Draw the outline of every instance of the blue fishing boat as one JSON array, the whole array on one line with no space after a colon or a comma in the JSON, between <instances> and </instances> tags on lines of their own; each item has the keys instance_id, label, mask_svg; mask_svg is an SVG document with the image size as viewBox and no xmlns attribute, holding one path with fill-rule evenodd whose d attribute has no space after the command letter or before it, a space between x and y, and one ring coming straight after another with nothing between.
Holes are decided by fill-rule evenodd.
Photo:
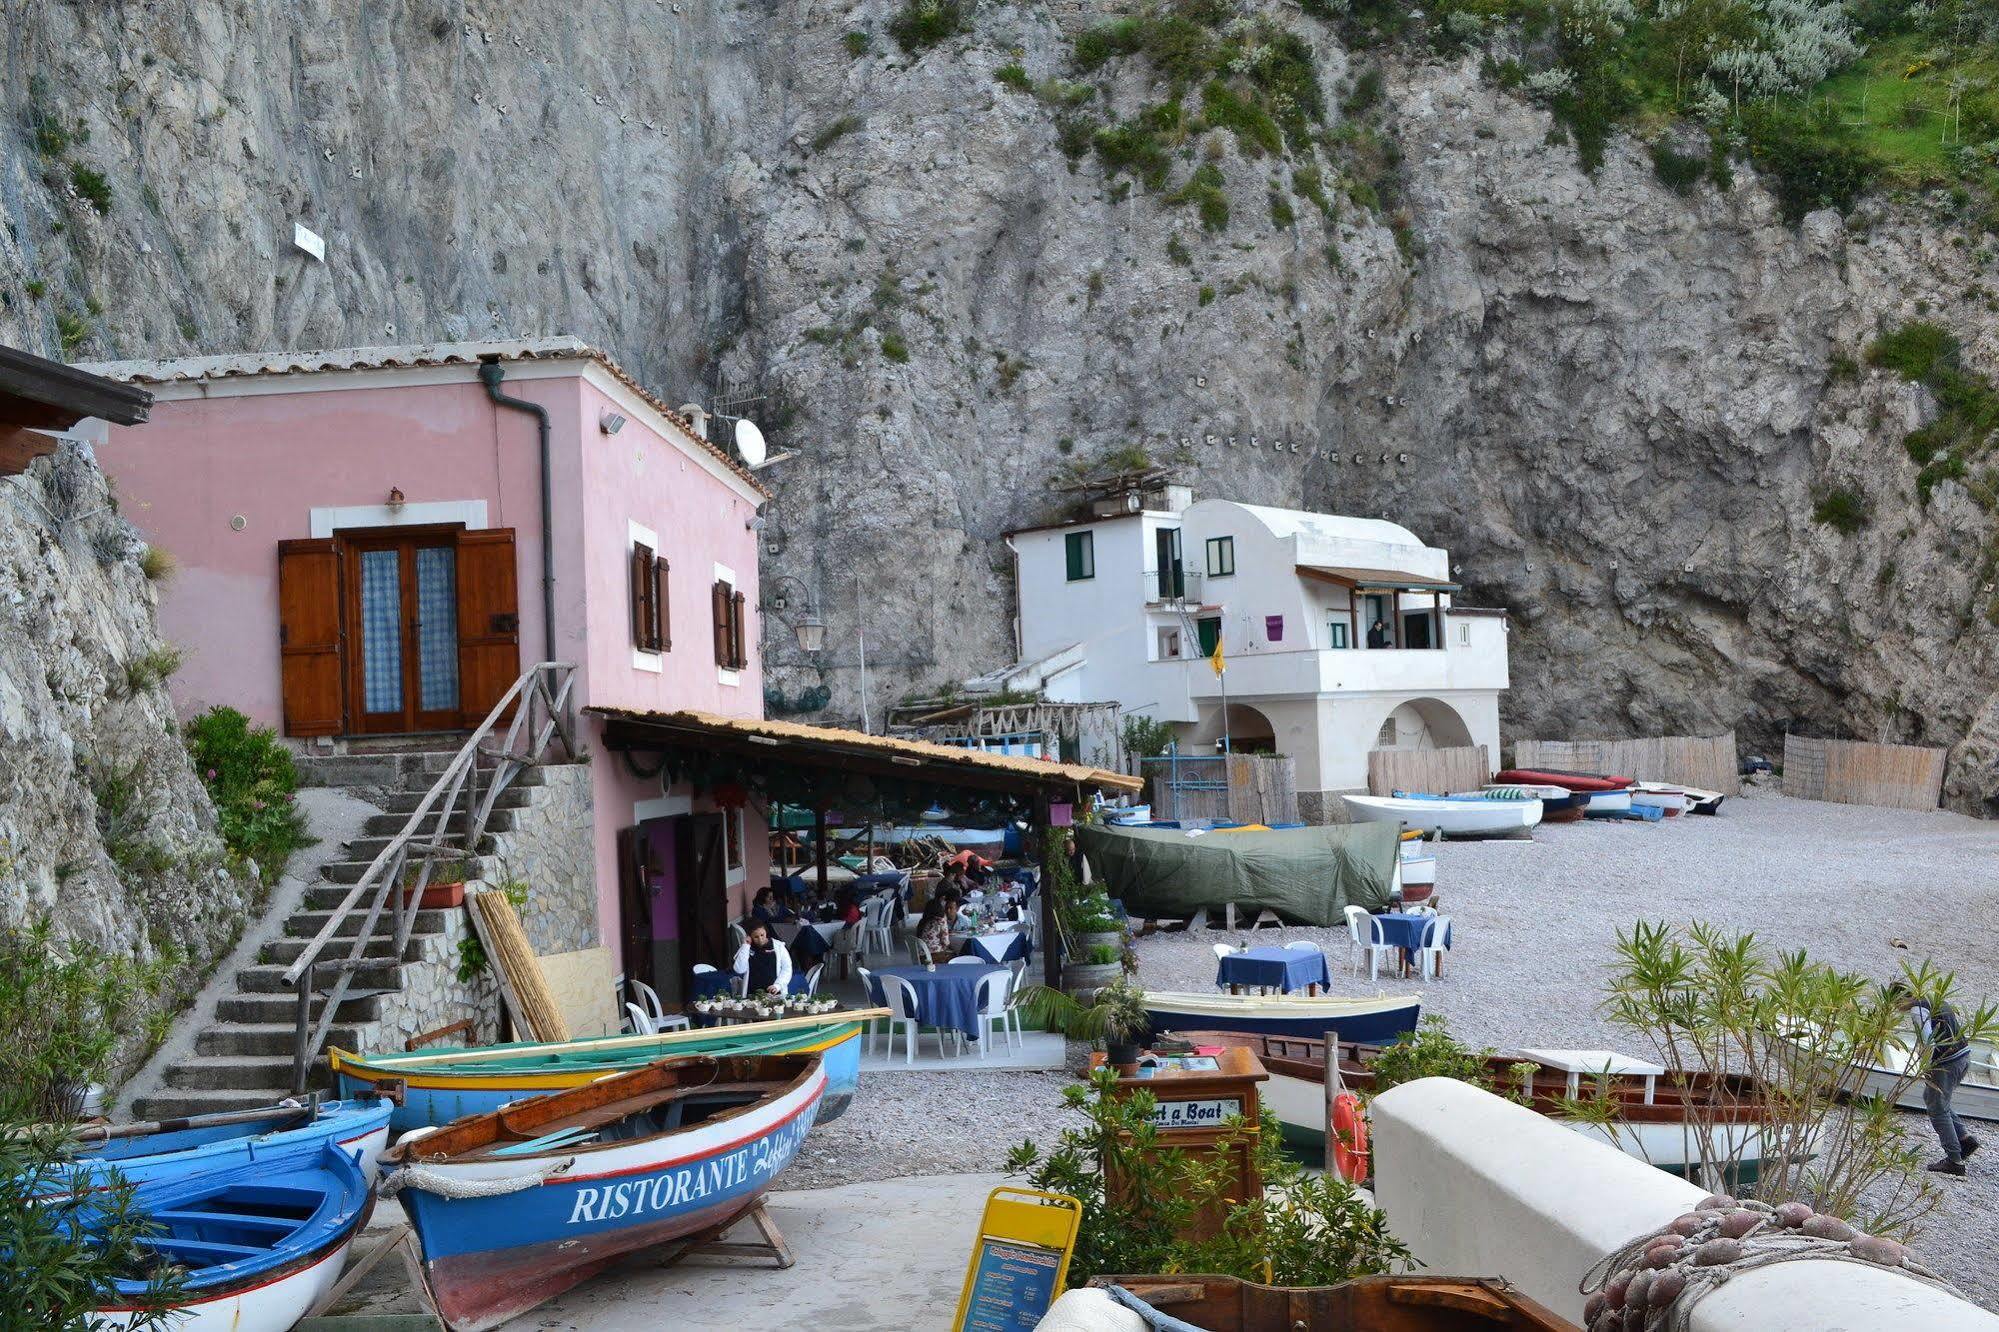
<instances>
[{"instance_id":1,"label":"blue fishing boat","mask_svg":"<svg viewBox=\"0 0 1999 1332\"><path fill-rule=\"evenodd\" d=\"M329 1142L356 1158L367 1181L372 1185L381 1153L386 1148L393 1106L386 1099L284 1103L248 1112L231 1112L123 1126L80 1127L69 1172L87 1172L107 1178L113 1170L123 1180L136 1184L217 1171L283 1156L300 1146Z\"/></svg>"},{"instance_id":2,"label":"blue fishing boat","mask_svg":"<svg viewBox=\"0 0 1999 1332\"><path fill-rule=\"evenodd\" d=\"M432 1130L408 1133L383 1157L382 1193L398 1197L422 1246L424 1278L438 1312L454 1332L476 1332L514 1318L594 1275L624 1254L721 1232L755 1207L809 1131L826 1091L827 1075L818 1055L671 1059Z\"/></svg>"},{"instance_id":3,"label":"blue fishing boat","mask_svg":"<svg viewBox=\"0 0 1999 1332\"><path fill-rule=\"evenodd\" d=\"M1420 1011L1420 995L1393 995L1358 999L1298 994L1270 995L1151 991L1145 996L1152 1032L1225 1031L1254 1035L1321 1037L1332 1031L1343 1041L1383 1045L1416 1028Z\"/></svg>"},{"instance_id":4,"label":"blue fishing boat","mask_svg":"<svg viewBox=\"0 0 1999 1332\"><path fill-rule=\"evenodd\" d=\"M148 1214L158 1231L142 1243L154 1261L186 1268L185 1291L168 1324L175 1332L286 1332L320 1301L338 1280L351 1244L366 1223L373 1196L355 1156L324 1140L306 1140L248 1162L153 1180L135 1189L134 1206ZM95 1311L93 1328L121 1328L151 1317L137 1307L148 1290L147 1273L139 1270L117 1283L118 1300Z\"/></svg>"}]
</instances>

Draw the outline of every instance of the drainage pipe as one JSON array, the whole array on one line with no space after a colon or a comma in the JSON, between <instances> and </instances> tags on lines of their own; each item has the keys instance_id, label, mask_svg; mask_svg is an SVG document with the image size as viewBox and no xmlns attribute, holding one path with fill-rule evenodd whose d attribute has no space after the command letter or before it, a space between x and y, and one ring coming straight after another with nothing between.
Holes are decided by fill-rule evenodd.
<instances>
[{"instance_id":1,"label":"drainage pipe","mask_svg":"<svg viewBox=\"0 0 1999 1332\"><path fill-rule=\"evenodd\" d=\"M491 400L497 405L527 412L535 416L538 428L540 492L542 589L545 649L543 661L557 661L555 616L550 416L546 407L533 401L508 395L500 389L505 369L496 359L480 363L478 375Z\"/></svg>"}]
</instances>

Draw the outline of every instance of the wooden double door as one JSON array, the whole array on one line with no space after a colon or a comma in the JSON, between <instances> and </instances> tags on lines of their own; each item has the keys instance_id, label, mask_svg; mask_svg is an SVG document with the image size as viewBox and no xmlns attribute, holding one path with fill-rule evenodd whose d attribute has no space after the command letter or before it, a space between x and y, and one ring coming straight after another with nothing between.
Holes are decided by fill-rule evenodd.
<instances>
[{"instance_id":1,"label":"wooden double door","mask_svg":"<svg viewBox=\"0 0 1999 1332\"><path fill-rule=\"evenodd\" d=\"M510 529L469 530L453 525L342 531L329 538L282 542L279 547L280 642L285 730L289 735L379 734L461 729L481 721L521 672L514 531Z\"/></svg>"}]
</instances>

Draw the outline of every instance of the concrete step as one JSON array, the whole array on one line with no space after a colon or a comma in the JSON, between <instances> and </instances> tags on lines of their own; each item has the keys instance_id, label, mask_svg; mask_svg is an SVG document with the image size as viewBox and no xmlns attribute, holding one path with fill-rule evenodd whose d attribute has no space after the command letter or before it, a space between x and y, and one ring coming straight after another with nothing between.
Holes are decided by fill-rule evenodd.
<instances>
[{"instance_id":1,"label":"concrete step","mask_svg":"<svg viewBox=\"0 0 1999 1332\"><path fill-rule=\"evenodd\" d=\"M260 951L258 962L287 968L302 955L310 940L306 937L288 937L267 942ZM362 956L390 961L395 958L394 937L390 930L384 929L368 940L362 951ZM403 961L413 961L419 954L422 937L433 937L438 931L422 932L414 931L402 954ZM337 942L329 941L328 951L342 957L350 956L352 933Z\"/></svg>"},{"instance_id":2,"label":"concrete step","mask_svg":"<svg viewBox=\"0 0 1999 1332\"><path fill-rule=\"evenodd\" d=\"M200 1057L172 1065L164 1072L167 1087L184 1090L209 1091L258 1089L289 1084L293 1070L293 1059L289 1053L282 1055L258 1056L214 1056Z\"/></svg>"},{"instance_id":3,"label":"concrete step","mask_svg":"<svg viewBox=\"0 0 1999 1332\"><path fill-rule=\"evenodd\" d=\"M166 1119L228 1111L255 1109L271 1105L290 1095L288 1067L284 1083L274 1087L213 1089L172 1089L133 1102L132 1111L134 1117L151 1120Z\"/></svg>"},{"instance_id":4,"label":"concrete step","mask_svg":"<svg viewBox=\"0 0 1999 1332\"><path fill-rule=\"evenodd\" d=\"M401 833L409 818L409 811L399 813L387 813L368 817L361 830L366 837L386 839ZM518 802L511 806L496 809L489 815L486 827L487 832L504 832L513 830L517 825ZM453 815L446 823L446 834L462 834L469 825L470 815L462 812ZM435 810L428 813L418 829L421 836L428 836L435 827Z\"/></svg>"},{"instance_id":5,"label":"concrete step","mask_svg":"<svg viewBox=\"0 0 1999 1332\"><path fill-rule=\"evenodd\" d=\"M217 1002L216 1016L219 1023L268 1024L291 1024L296 1020L297 1000L295 992L237 994L224 997ZM339 1010L340 1018L349 1022L372 1021L380 1015L379 988L357 987L343 997ZM324 1009L325 994L313 995L310 1011L315 1022Z\"/></svg>"},{"instance_id":6,"label":"concrete step","mask_svg":"<svg viewBox=\"0 0 1999 1332\"><path fill-rule=\"evenodd\" d=\"M284 983L285 964L260 964L240 969L237 974L237 986L240 995L280 994L292 1002L296 996L295 988ZM381 991L401 989L401 964L393 959L384 959L380 966L366 968L353 974L349 994L361 990ZM322 990L331 984L333 977L323 974L319 979Z\"/></svg>"},{"instance_id":7,"label":"concrete step","mask_svg":"<svg viewBox=\"0 0 1999 1332\"><path fill-rule=\"evenodd\" d=\"M331 894L323 904L308 903L308 909L294 912L286 921L284 927L287 937L309 942L324 927L347 890L344 886ZM445 926L446 911L438 910L419 910L413 918L412 935L442 933ZM356 912L341 920L334 936L350 938L359 933L366 912ZM392 936L394 928L393 918L385 908L382 918L377 921L374 937ZM322 885L308 889L308 897L319 890ZM287 965L294 958L286 958Z\"/></svg>"},{"instance_id":8,"label":"concrete step","mask_svg":"<svg viewBox=\"0 0 1999 1332\"><path fill-rule=\"evenodd\" d=\"M352 859L366 861L372 860L379 856L393 840L392 836L377 835L355 837L344 844L347 857ZM439 839L433 839L426 828L423 835L416 839L431 844L439 845L462 851L466 849L463 832L448 831Z\"/></svg>"},{"instance_id":9,"label":"concrete step","mask_svg":"<svg viewBox=\"0 0 1999 1332\"><path fill-rule=\"evenodd\" d=\"M394 824L386 829L371 826L366 830L370 832L399 830L409 814L418 808L428 787L422 790L393 792L384 795L378 805L386 813L376 818L394 817ZM531 797L527 789L512 784L495 799L494 812L518 809L530 803Z\"/></svg>"},{"instance_id":10,"label":"concrete step","mask_svg":"<svg viewBox=\"0 0 1999 1332\"><path fill-rule=\"evenodd\" d=\"M372 857L364 859L353 859L331 862L322 867L322 876L327 882L308 889L308 908L320 909L336 906L344 895L345 888L359 881L373 861ZM480 877L483 870L483 864L479 856L470 856L465 860L467 879ZM342 885L336 890L333 885Z\"/></svg>"},{"instance_id":11,"label":"concrete step","mask_svg":"<svg viewBox=\"0 0 1999 1332\"><path fill-rule=\"evenodd\" d=\"M282 1022L226 1023L205 1029L196 1037L196 1054L203 1056L225 1056L250 1055L292 1057L296 1036L294 1023L288 1020ZM352 1049L363 1043L363 1028L353 1022L337 1022L328 1030L327 1045Z\"/></svg>"}]
</instances>

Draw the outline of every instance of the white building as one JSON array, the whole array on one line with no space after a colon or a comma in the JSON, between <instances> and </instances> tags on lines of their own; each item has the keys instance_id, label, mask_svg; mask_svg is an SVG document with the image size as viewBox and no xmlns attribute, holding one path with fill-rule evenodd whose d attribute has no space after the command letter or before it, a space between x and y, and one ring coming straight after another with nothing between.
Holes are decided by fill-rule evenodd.
<instances>
[{"instance_id":1,"label":"white building","mask_svg":"<svg viewBox=\"0 0 1999 1332\"><path fill-rule=\"evenodd\" d=\"M1448 554L1390 522L1208 500L1190 504L1183 487L1165 487L1104 516L1009 533L1015 561L1019 666L986 678L995 685L1041 689L1052 700L1118 702L1126 712L1175 723L1185 752L1213 752L1226 733L1232 749L1282 752L1296 760L1301 812L1313 819L1337 812L1330 793L1365 789L1368 750L1485 745L1492 759L1499 754L1498 698L1509 682L1505 612L1455 606ZM1228 670L1218 679L1208 660L1219 638Z\"/></svg>"}]
</instances>

